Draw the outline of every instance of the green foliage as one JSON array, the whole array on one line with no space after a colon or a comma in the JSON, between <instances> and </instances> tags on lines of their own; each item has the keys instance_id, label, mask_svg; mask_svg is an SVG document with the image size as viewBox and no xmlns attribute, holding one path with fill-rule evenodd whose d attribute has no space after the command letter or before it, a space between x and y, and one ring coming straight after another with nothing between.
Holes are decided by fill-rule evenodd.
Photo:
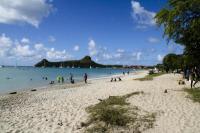
<instances>
[{"instance_id":1,"label":"green foliage","mask_svg":"<svg viewBox=\"0 0 200 133\"><path fill-rule=\"evenodd\" d=\"M115 132L113 131L115 127L127 128L128 127L134 130L132 131L134 132L138 132L140 131L139 127L143 127L143 130L154 127L153 126L153 124L155 120L155 113L150 113L144 112L143 111L141 116L138 112L142 112L137 107L131 108L128 107L129 103L126 102L126 99L129 98L134 95L142 94L144 92L135 92L122 96L111 96L107 99L103 100L99 103L93 106L88 107L86 110L90 115L90 118L86 125L84 124L87 128L86 132L92 133L96 132L100 133L105 132Z\"/></svg>"},{"instance_id":2,"label":"green foliage","mask_svg":"<svg viewBox=\"0 0 200 133\"><path fill-rule=\"evenodd\" d=\"M163 72L159 72L161 73L156 73L147 75L144 77L142 78L138 78L134 80L145 81L153 80L154 77L157 77L162 75L166 73Z\"/></svg>"},{"instance_id":3,"label":"green foliage","mask_svg":"<svg viewBox=\"0 0 200 133\"><path fill-rule=\"evenodd\" d=\"M155 66L158 70L163 72L164 70L164 65L162 64L158 64Z\"/></svg>"},{"instance_id":4,"label":"green foliage","mask_svg":"<svg viewBox=\"0 0 200 133\"><path fill-rule=\"evenodd\" d=\"M186 55L190 58L190 62L191 62L195 65L199 65L200 60L199 55L200 57L200 33L199 35L200 27L200 0L169 0L167 6L155 15L156 23L160 26L164 26L164 36L166 36L168 40L172 40L184 46L185 47L184 52L185 56Z\"/></svg>"},{"instance_id":5,"label":"green foliage","mask_svg":"<svg viewBox=\"0 0 200 133\"><path fill-rule=\"evenodd\" d=\"M172 70L172 71L176 69L182 69L184 64L184 59L182 55L177 55L172 53L167 55L166 55L163 60L163 64L166 71Z\"/></svg>"},{"instance_id":6,"label":"green foliage","mask_svg":"<svg viewBox=\"0 0 200 133\"><path fill-rule=\"evenodd\" d=\"M200 104L200 88L194 88L192 89L184 89L185 91L189 93L190 98L195 102L199 102Z\"/></svg>"}]
</instances>

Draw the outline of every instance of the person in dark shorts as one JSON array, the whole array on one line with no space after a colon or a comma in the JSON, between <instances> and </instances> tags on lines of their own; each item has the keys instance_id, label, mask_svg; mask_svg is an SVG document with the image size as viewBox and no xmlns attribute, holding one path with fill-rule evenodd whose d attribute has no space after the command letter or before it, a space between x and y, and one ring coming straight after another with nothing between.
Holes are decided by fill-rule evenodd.
<instances>
[{"instance_id":1,"label":"person in dark shorts","mask_svg":"<svg viewBox=\"0 0 200 133\"><path fill-rule=\"evenodd\" d=\"M87 79L88 77L86 72L84 75L84 79L85 83L87 83Z\"/></svg>"}]
</instances>

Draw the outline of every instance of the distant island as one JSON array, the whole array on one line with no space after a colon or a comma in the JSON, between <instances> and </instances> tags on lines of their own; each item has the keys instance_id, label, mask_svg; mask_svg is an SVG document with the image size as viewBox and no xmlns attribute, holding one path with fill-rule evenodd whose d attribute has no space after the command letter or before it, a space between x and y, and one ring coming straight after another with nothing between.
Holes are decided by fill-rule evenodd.
<instances>
[{"instance_id":1,"label":"distant island","mask_svg":"<svg viewBox=\"0 0 200 133\"><path fill-rule=\"evenodd\" d=\"M79 60L73 60L63 61L55 62L51 62L46 59L45 59L42 60L33 66L37 67L61 67L65 68L63 67L70 68L121 68L124 66L122 65L105 65L97 63L92 60L90 56L85 56L85 57Z\"/></svg>"}]
</instances>

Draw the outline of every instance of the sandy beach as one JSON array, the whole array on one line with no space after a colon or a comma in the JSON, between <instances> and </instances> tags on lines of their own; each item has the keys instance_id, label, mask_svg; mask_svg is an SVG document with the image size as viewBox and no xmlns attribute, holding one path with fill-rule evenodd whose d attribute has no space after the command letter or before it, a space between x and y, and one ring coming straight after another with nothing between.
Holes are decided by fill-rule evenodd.
<instances>
[{"instance_id":1,"label":"sandy beach","mask_svg":"<svg viewBox=\"0 0 200 133\"><path fill-rule=\"evenodd\" d=\"M128 100L132 105L151 112L156 112L156 121L154 127L144 132L149 133L200 133L200 103L195 103L187 97L187 93L181 90L185 87L189 87L189 82L185 85L178 85L177 80L181 79L181 75L167 74L154 78L152 81L139 81L134 79L146 76L148 71L141 71L137 73L124 76L121 75L122 81L120 82L110 82L110 78L106 78L89 80L88 84L81 83L76 86L71 86L71 87L63 85L39 90L34 92L29 91L23 92L13 95L4 95L0 96L0 133L9 132L14 132L49 133L57 132L58 133L74 133L84 132L84 128L79 125L88 119L88 115L85 110L88 106L93 105L99 102L99 99L105 99L111 96L123 95L137 91L143 91L145 95L139 95L129 98ZM163 93L166 88L169 93Z\"/></svg>"}]
</instances>

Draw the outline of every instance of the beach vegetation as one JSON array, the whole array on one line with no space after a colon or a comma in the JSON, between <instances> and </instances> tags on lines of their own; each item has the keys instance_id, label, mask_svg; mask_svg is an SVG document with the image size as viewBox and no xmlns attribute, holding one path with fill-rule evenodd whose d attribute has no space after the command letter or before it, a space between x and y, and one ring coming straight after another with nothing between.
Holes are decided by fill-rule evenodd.
<instances>
[{"instance_id":1,"label":"beach vegetation","mask_svg":"<svg viewBox=\"0 0 200 133\"><path fill-rule=\"evenodd\" d=\"M95 105L89 107L85 110L89 113L89 119L86 124L84 124L86 127L86 132L92 133L97 132L101 133L104 132L118 132L127 130L129 131L136 132L140 132L147 129L152 128L155 120L155 113L151 113L144 111L140 109L136 106L131 106L127 101L127 99L135 95L142 94L144 93L142 92L135 92L126 95L120 96L111 96L108 98Z\"/></svg>"},{"instance_id":2,"label":"beach vegetation","mask_svg":"<svg viewBox=\"0 0 200 133\"><path fill-rule=\"evenodd\" d=\"M166 73L164 72L161 72L157 73L149 74L142 78L138 78L134 80L144 81L148 81L153 80L154 77L157 77L162 75Z\"/></svg>"},{"instance_id":3,"label":"beach vegetation","mask_svg":"<svg viewBox=\"0 0 200 133\"><path fill-rule=\"evenodd\" d=\"M186 93L187 92L189 94L189 98L190 98L195 102L199 102L200 104L200 87L198 88L194 88L190 89L186 88L184 89Z\"/></svg>"}]
</instances>

